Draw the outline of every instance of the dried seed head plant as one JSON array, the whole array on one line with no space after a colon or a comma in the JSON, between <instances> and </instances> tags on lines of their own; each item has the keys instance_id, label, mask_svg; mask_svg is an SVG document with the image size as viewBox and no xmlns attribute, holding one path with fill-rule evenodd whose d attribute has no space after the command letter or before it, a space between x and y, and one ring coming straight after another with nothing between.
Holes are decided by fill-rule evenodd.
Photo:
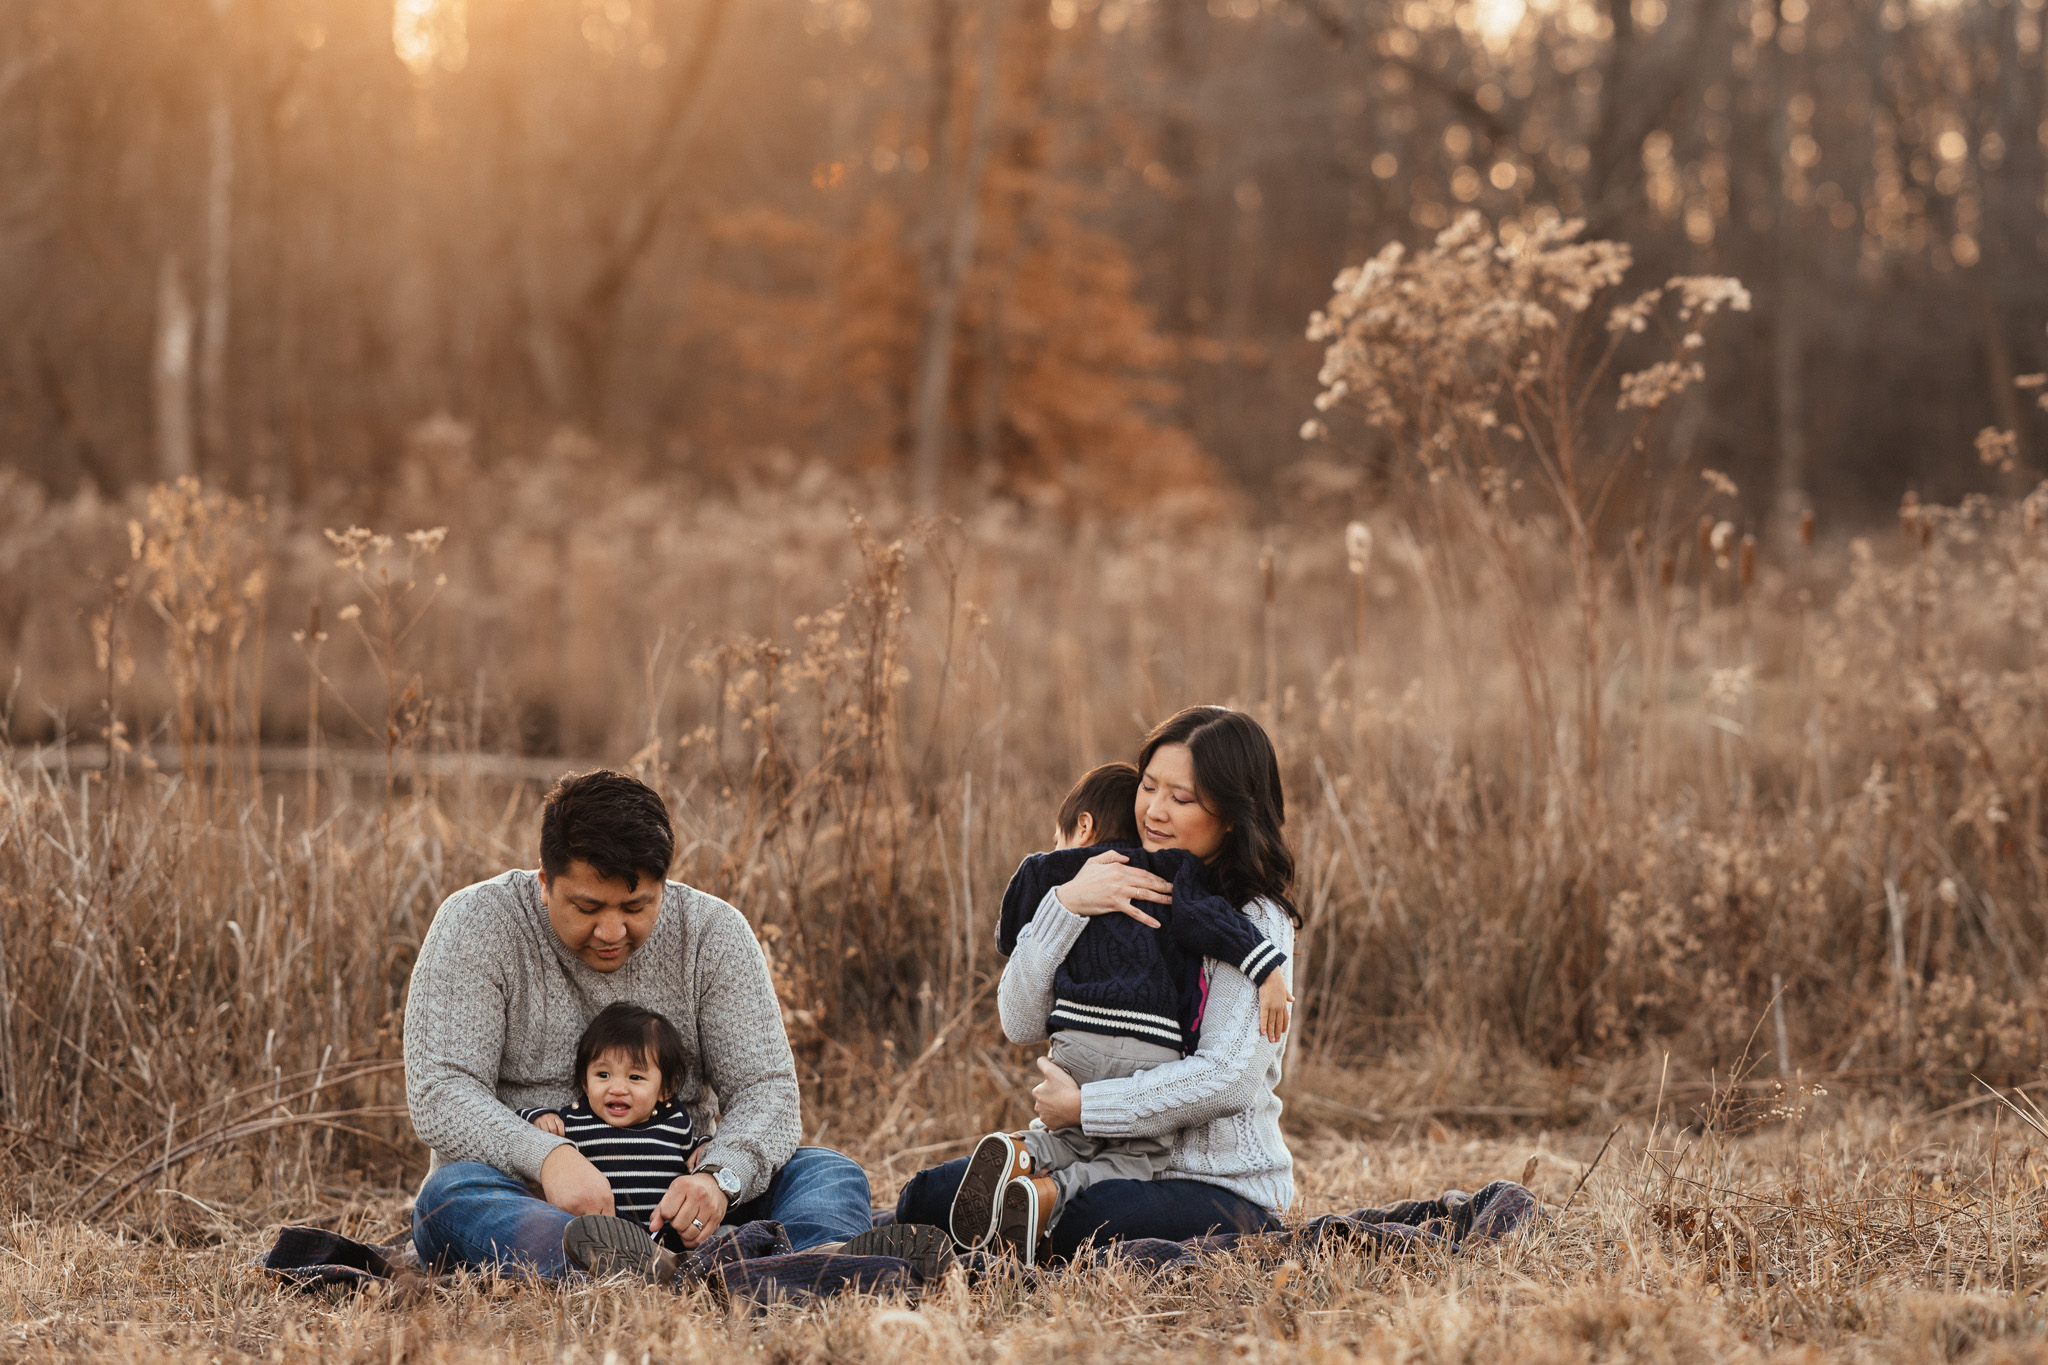
<instances>
[{"instance_id":1,"label":"dried seed head plant","mask_svg":"<svg viewBox=\"0 0 2048 1365\"><path fill-rule=\"evenodd\" d=\"M406 533L402 554L394 537L353 525L343 532L324 528L323 535L337 555L332 564L349 575L363 600L344 604L336 613L336 622L349 628L382 685L383 714L377 722L365 717L321 671L317 653L327 637L313 616L306 630L293 633L313 677L333 691L364 737L384 751L384 801L388 811L394 795L400 758L411 751L426 727L433 703L407 648L448 582L445 573L436 575L419 596L421 562L437 555L448 533L445 525ZM309 806L305 818L312 820L316 812ZM318 716L308 715L309 732ZM364 604L371 608L365 623Z\"/></svg>"},{"instance_id":2,"label":"dried seed head plant","mask_svg":"<svg viewBox=\"0 0 2048 1365\"><path fill-rule=\"evenodd\" d=\"M1617 493L1647 450L1652 420L1676 397L1703 379L1704 328L1722 311L1747 311L1750 297L1737 281L1720 277L1676 277L1596 317L1596 304L1622 283L1632 263L1628 246L1581 239L1584 222L1546 211L1496 229L1474 211L1463 214L1426 249L1411 254L1398 242L1338 276L1330 303L1310 318L1308 339L1326 344L1315 407L1324 413L1353 408L1371 432L1391 446L1397 469L1418 474L1425 514L1434 518L1441 572L1462 576L1454 545L1470 544L1483 552L1501 591L1528 594L1526 489L1532 485L1563 541L1580 620L1577 765L1566 768L1579 805L1594 819L1602 805L1603 614L1612 568L1603 528ZM1518 652L1529 719L1561 761L1567 752L1540 648L1526 639ZM1630 421L1601 421L1595 407L1630 341L1654 326L1665 341L1666 356L1619 378L1613 408Z\"/></svg>"},{"instance_id":3,"label":"dried seed head plant","mask_svg":"<svg viewBox=\"0 0 2048 1365\"><path fill-rule=\"evenodd\" d=\"M143 597L164 626L166 674L173 688L176 739L189 792L201 792L199 745L229 746L239 741L253 748L257 740L254 716L245 716L237 694L241 650L265 598L268 578L259 539L265 511L187 478L150 490L144 519L128 522L130 556L139 564ZM226 763L218 756L213 761L217 793ZM260 710L260 693L249 701Z\"/></svg>"}]
</instances>

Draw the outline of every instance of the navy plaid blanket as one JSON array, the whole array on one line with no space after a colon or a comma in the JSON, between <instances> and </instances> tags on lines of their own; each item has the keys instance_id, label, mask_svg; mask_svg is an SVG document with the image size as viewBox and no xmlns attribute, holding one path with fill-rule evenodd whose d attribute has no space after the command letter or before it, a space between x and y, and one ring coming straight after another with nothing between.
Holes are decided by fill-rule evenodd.
<instances>
[{"instance_id":1,"label":"navy plaid blanket","mask_svg":"<svg viewBox=\"0 0 2048 1365\"><path fill-rule=\"evenodd\" d=\"M1247 1252L1263 1258L1297 1257L1320 1249L1351 1248L1366 1254L1397 1253L1432 1248L1452 1253L1500 1239L1542 1214L1534 1195L1519 1183L1500 1180L1473 1193L1451 1190L1436 1198L1324 1216L1278 1233L1226 1233L1179 1242L1156 1239L1127 1239L1097 1247L1081 1264L1128 1265L1157 1273L1199 1266L1206 1257ZM722 1230L684 1261L680 1280L707 1285L718 1299L761 1305L779 1301L803 1301L849 1291L917 1295L925 1285L910 1262L888 1256L852 1256L826 1251L795 1251L777 1222L753 1222ZM331 1287L349 1290L401 1280L433 1287L447 1278L423 1272L413 1263L408 1239L381 1246L365 1244L323 1229L287 1226L260 1267L281 1281L309 1292ZM959 1259L971 1281L1009 1262L975 1252ZM1022 1272L1031 1280L1059 1271L1057 1266ZM893 1216L878 1210L877 1225Z\"/></svg>"}]
</instances>

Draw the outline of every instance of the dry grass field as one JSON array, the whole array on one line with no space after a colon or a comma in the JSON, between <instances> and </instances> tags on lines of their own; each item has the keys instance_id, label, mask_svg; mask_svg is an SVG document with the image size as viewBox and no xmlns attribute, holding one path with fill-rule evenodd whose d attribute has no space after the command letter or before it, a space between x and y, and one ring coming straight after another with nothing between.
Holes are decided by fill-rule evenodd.
<instances>
[{"instance_id":1,"label":"dry grass field","mask_svg":"<svg viewBox=\"0 0 2048 1365\"><path fill-rule=\"evenodd\" d=\"M368 532L316 511L266 511L194 485L61 504L0 473L0 1061L0 1355L7 1359L638 1359L1157 1358L1465 1359L2037 1358L2048 1145L2027 1102L2044 1064L2047 495L1905 509L1899 529L1759 544L1739 537L1728 490L1710 480L1664 489L1608 558L1588 561L1555 518L1444 490L1352 528L1304 514L1265 531L1214 497L1079 524L993 506L960 522L914 523L879 492L813 469L728 489L637 479L564 450L438 489L456 462L432 429ZM750 1318L617 1287L471 1288L419 1302L283 1297L248 1265L287 1220L389 1235L425 1162L400 1108L398 1027L412 952L448 890L532 859L541 776L583 760L634 768L669 793L683 852L676 874L739 904L769 950L803 1078L807 1134L860 1157L885 1200L912 1170L1024 1117L1028 1054L1001 1041L990 999L994 906L1015 858L1045 843L1054 799L1083 765L1131 752L1145 724L1191 701L1228 701L1258 714L1282 750L1304 918L1286 1098L1305 1215L1534 1173L1553 1225L1458 1261L1231 1262L1157 1283L1091 1270L1037 1290L953 1287L917 1307L853 1300Z\"/></svg>"},{"instance_id":2,"label":"dry grass field","mask_svg":"<svg viewBox=\"0 0 2048 1365\"><path fill-rule=\"evenodd\" d=\"M858 1297L755 1314L728 1312L703 1295L605 1284L550 1287L474 1282L424 1298L313 1298L281 1292L248 1266L279 1219L309 1220L374 1237L403 1227L402 1192L283 1181L262 1199L214 1203L173 1195L142 1214L98 1224L17 1216L0 1243L0 1341L9 1360L342 1361L671 1361L749 1357L775 1361L1005 1361L1327 1360L1420 1361L2033 1360L2048 1357L2048 1325L2042 1322L2041 1147L2010 1120L1903 1117L1893 1098L1826 1096L1742 1139L1639 1120L1625 1125L1577 1199L1561 1209L1602 1139L1590 1129L1471 1136L1429 1124L1297 1126L1305 1211L1322 1212L1452 1183L1472 1186L1539 1157L1533 1181L1554 1217L1549 1227L1464 1257L1372 1260L1346 1253L1282 1262L1245 1255L1192 1275L1156 1277L1092 1268L1028 1292L1013 1282L949 1283L909 1311L901 1300Z\"/></svg>"}]
</instances>

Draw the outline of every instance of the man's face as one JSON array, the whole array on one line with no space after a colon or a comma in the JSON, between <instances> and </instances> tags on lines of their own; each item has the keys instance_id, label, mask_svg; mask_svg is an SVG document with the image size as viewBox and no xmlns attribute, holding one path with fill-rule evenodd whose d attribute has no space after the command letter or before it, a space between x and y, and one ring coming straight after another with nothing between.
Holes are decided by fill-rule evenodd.
<instances>
[{"instance_id":1,"label":"man's face","mask_svg":"<svg viewBox=\"0 0 2048 1365\"><path fill-rule=\"evenodd\" d=\"M601 876L585 860L573 860L559 876L549 877L544 870L539 877L551 927L564 946L593 970L609 973L621 966L649 936L656 922L664 886L663 880L642 875L636 885Z\"/></svg>"}]
</instances>

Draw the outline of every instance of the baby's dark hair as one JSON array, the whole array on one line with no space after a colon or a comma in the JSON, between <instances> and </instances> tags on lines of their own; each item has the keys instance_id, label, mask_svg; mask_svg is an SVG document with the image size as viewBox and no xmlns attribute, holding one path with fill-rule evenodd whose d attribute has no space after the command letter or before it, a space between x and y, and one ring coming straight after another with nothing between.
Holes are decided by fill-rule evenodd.
<instances>
[{"instance_id":1,"label":"baby's dark hair","mask_svg":"<svg viewBox=\"0 0 2048 1365\"><path fill-rule=\"evenodd\" d=\"M1128 762L1113 762L1096 767L1083 775L1066 796L1056 816L1057 827L1063 837L1073 835L1083 814L1091 816L1095 842L1139 843L1134 804L1141 776L1138 769Z\"/></svg>"},{"instance_id":2,"label":"baby's dark hair","mask_svg":"<svg viewBox=\"0 0 2048 1365\"><path fill-rule=\"evenodd\" d=\"M661 1098L673 1099L687 1065L683 1043L675 1027L664 1015L627 1001L606 1006L593 1018L580 1037L576 1048L572 1086L576 1096L588 1101L584 1081L591 1061L608 1051L618 1050L642 1065L651 1065L661 1073Z\"/></svg>"}]
</instances>

